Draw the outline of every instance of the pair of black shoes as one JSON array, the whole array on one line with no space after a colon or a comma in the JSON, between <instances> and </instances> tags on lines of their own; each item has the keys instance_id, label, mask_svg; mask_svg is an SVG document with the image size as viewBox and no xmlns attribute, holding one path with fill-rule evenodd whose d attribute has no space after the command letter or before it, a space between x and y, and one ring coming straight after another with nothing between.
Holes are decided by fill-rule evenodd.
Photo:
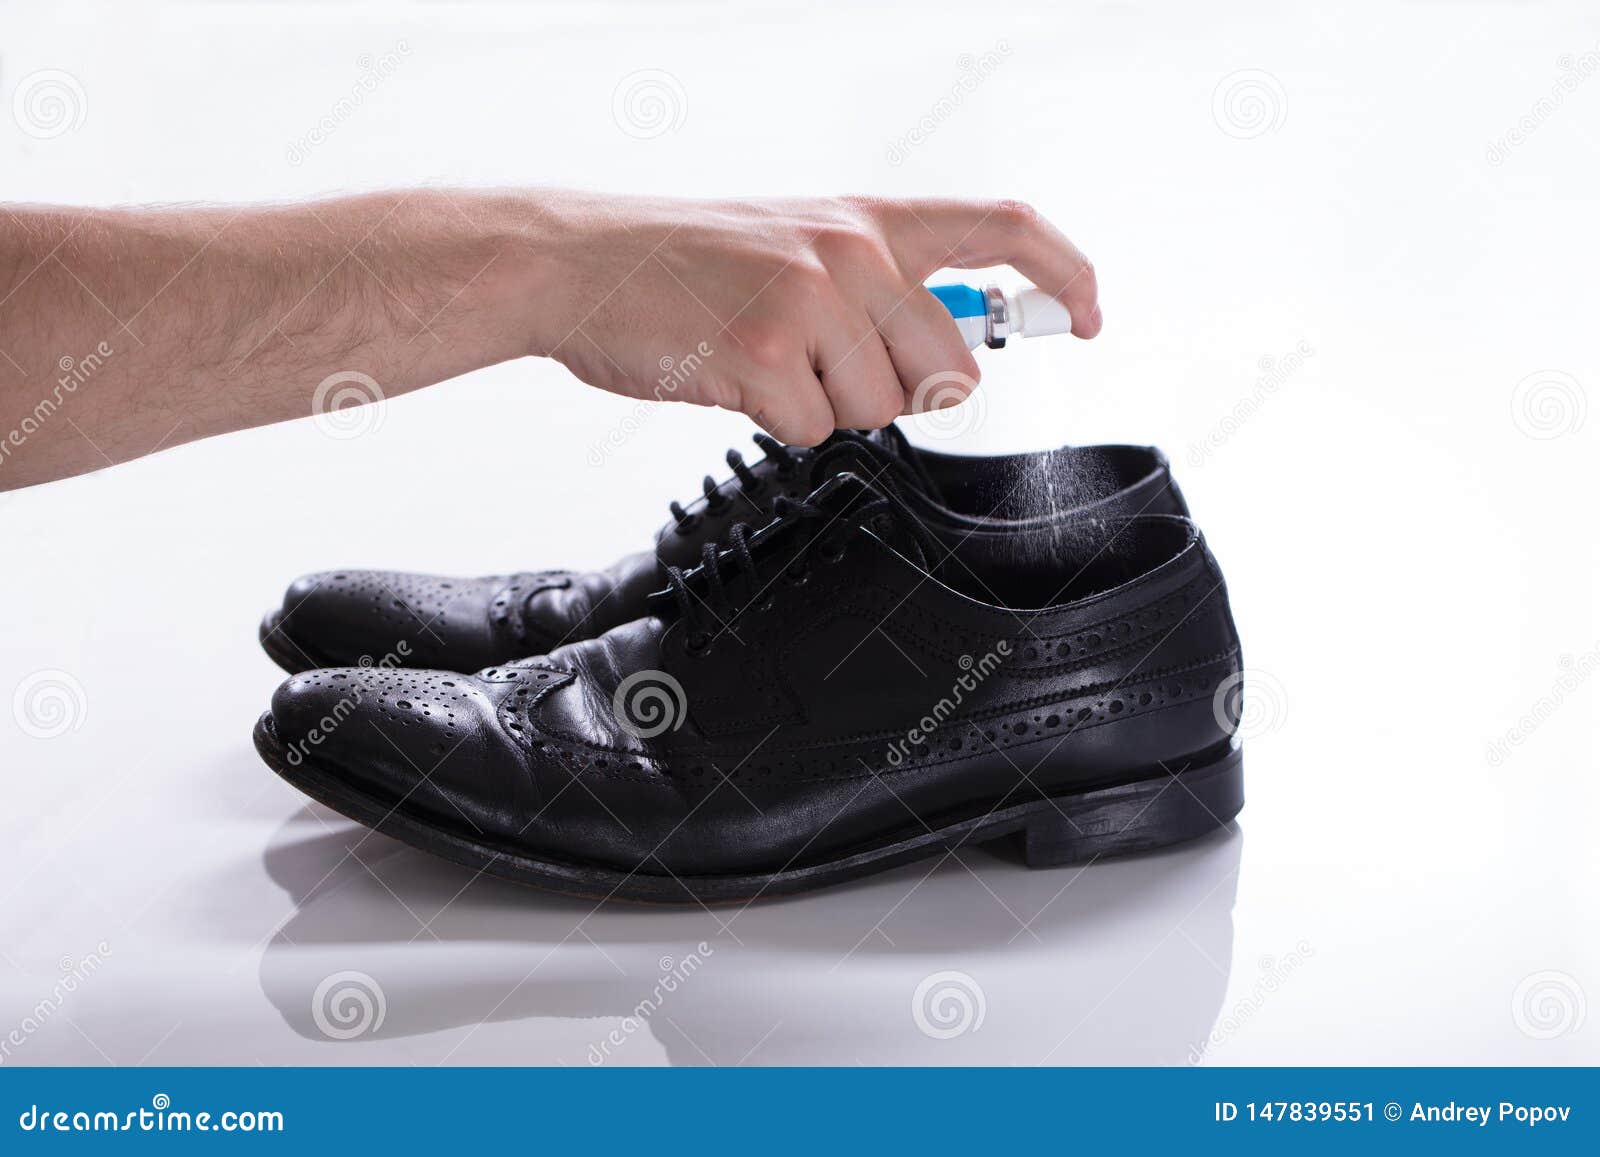
<instances>
[{"instance_id":1,"label":"pair of black shoes","mask_svg":"<svg viewBox=\"0 0 1600 1157\"><path fill-rule=\"evenodd\" d=\"M654 547L599 572L548 571L468 580L374 571L335 571L300 578L261 626L263 647L291 673L256 728L256 747L276 772L314 799L409 844L499 876L586 896L663 902L748 900L831 884L974 842L1013 839L1027 865L1044 866L1166 845L1224 826L1242 807L1241 753L1232 736L1241 658L1223 580L1158 450L1110 445L1004 457L947 456L911 447L893 427L869 435L842 431L817 449L790 448L758 435L765 459L751 464L730 450L732 477L686 508L676 504Z\"/></svg>"}]
</instances>

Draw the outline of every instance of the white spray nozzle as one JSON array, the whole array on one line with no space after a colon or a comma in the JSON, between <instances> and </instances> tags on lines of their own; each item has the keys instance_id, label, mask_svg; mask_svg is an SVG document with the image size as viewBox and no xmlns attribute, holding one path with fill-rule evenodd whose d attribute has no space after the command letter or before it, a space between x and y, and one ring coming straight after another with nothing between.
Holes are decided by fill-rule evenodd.
<instances>
[{"instance_id":1,"label":"white spray nozzle","mask_svg":"<svg viewBox=\"0 0 1600 1157\"><path fill-rule=\"evenodd\" d=\"M1023 286L1003 294L1007 309L1009 334L1013 336L1035 337L1071 332L1072 320L1069 310L1058 300L1044 291L1032 286Z\"/></svg>"},{"instance_id":2,"label":"white spray nozzle","mask_svg":"<svg viewBox=\"0 0 1600 1157\"><path fill-rule=\"evenodd\" d=\"M1033 286L1023 285L1007 291L994 284L980 289L967 285L953 284L928 287L930 291L951 314L969 349L985 344L993 348L1003 347L1008 337L1032 337L1071 332L1072 320L1069 311L1051 295Z\"/></svg>"}]
</instances>

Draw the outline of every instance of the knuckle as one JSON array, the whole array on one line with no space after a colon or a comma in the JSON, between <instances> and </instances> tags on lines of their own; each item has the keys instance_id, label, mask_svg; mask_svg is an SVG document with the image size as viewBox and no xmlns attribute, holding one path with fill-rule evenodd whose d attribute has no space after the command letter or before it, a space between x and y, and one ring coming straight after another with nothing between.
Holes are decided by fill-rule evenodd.
<instances>
[{"instance_id":1,"label":"knuckle","mask_svg":"<svg viewBox=\"0 0 1600 1157\"><path fill-rule=\"evenodd\" d=\"M920 221L917 201L905 197L855 196L846 199L856 216L856 220L872 231L889 236Z\"/></svg>"},{"instance_id":2,"label":"knuckle","mask_svg":"<svg viewBox=\"0 0 1600 1157\"><path fill-rule=\"evenodd\" d=\"M994 215L1004 227L1017 232L1030 232L1038 228L1041 220L1040 214L1030 202L1010 198L997 201L993 211Z\"/></svg>"},{"instance_id":3,"label":"knuckle","mask_svg":"<svg viewBox=\"0 0 1600 1157\"><path fill-rule=\"evenodd\" d=\"M887 395L873 402L869 408L868 415L873 428L880 428L888 425L899 416L904 406L904 399L898 389L891 395Z\"/></svg>"},{"instance_id":4,"label":"knuckle","mask_svg":"<svg viewBox=\"0 0 1600 1157\"><path fill-rule=\"evenodd\" d=\"M788 264L777 276L774 287L790 307L816 305L834 294L833 278L819 258L821 254L817 257L796 259Z\"/></svg>"},{"instance_id":5,"label":"knuckle","mask_svg":"<svg viewBox=\"0 0 1600 1157\"><path fill-rule=\"evenodd\" d=\"M825 418L819 415L814 417L808 416L799 424L801 432L800 440L803 445L813 447L821 443L834 433L834 424L831 418Z\"/></svg>"},{"instance_id":6,"label":"knuckle","mask_svg":"<svg viewBox=\"0 0 1600 1157\"><path fill-rule=\"evenodd\" d=\"M834 432L831 420L820 413L804 412L775 413L769 409L766 414L771 420L762 422L775 437L788 444L809 447L818 445Z\"/></svg>"},{"instance_id":7,"label":"knuckle","mask_svg":"<svg viewBox=\"0 0 1600 1157\"><path fill-rule=\"evenodd\" d=\"M918 383L912 392L911 403L915 412L925 412L946 407L966 400L977 389L979 376L974 362L968 366L941 370L929 374Z\"/></svg>"},{"instance_id":8,"label":"knuckle","mask_svg":"<svg viewBox=\"0 0 1600 1157\"><path fill-rule=\"evenodd\" d=\"M788 327L763 319L754 319L739 324L732 334L739 349L748 360L758 367L769 370L781 368L788 363L793 338Z\"/></svg>"},{"instance_id":9,"label":"knuckle","mask_svg":"<svg viewBox=\"0 0 1600 1157\"><path fill-rule=\"evenodd\" d=\"M833 199L837 209L837 219L859 231L879 229L886 220L894 216L898 202L881 197L866 195L848 195Z\"/></svg>"},{"instance_id":10,"label":"knuckle","mask_svg":"<svg viewBox=\"0 0 1600 1157\"><path fill-rule=\"evenodd\" d=\"M827 227L819 233L814 243L816 252L826 266L854 269L870 268L884 264L888 258L886 246L869 230L850 225L837 225Z\"/></svg>"},{"instance_id":11,"label":"knuckle","mask_svg":"<svg viewBox=\"0 0 1600 1157\"><path fill-rule=\"evenodd\" d=\"M816 386L795 385L773 382L761 387L742 391L740 410L783 443L808 447L817 445L833 433L833 410ZM811 391L816 391L818 398L811 398Z\"/></svg>"}]
</instances>

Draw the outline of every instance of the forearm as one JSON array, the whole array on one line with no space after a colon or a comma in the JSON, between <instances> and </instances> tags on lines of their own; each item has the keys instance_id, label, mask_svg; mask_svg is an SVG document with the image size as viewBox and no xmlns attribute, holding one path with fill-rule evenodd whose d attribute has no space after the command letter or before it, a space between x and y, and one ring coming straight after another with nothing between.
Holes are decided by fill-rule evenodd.
<instances>
[{"instance_id":1,"label":"forearm","mask_svg":"<svg viewBox=\"0 0 1600 1157\"><path fill-rule=\"evenodd\" d=\"M290 206L80 210L0 205L0 490L32 484L130 459L179 442L308 414L351 392L391 396L527 353L556 357L584 382L635 398L669 399L741 411L783 441L816 446L837 428L882 426L901 413L953 403L977 385L978 368L953 321L922 282L940 268L1010 264L1063 302L1079 337L1092 337L1102 326L1094 271L1078 248L1030 207L1017 201L887 200L859 197L704 202L542 189L517 192L438 190L385 193Z\"/></svg>"},{"instance_id":2,"label":"forearm","mask_svg":"<svg viewBox=\"0 0 1600 1157\"><path fill-rule=\"evenodd\" d=\"M202 436L310 414L319 383L340 370L368 375L388 397L532 351L536 300L553 280L542 252L546 218L533 195L431 190L377 194L289 206L91 210L11 206L0 217L0 488L13 488L102 467Z\"/></svg>"}]
</instances>

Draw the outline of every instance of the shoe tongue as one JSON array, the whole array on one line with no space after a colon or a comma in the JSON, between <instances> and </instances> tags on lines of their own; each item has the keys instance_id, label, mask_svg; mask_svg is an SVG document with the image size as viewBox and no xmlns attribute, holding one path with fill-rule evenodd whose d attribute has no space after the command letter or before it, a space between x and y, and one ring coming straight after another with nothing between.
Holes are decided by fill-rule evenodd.
<instances>
[{"instance_id":1,"label":"shoe tongue","mask_svg":"<svg viewBox=\"0 0 1600 1157\"><path fill-rule=\"evenodd\" d=\"M827 527L850 523L863 528L926 571L931 555L924 545L938 545L891 489L875 487L850 471L841 471L824 480L804 500L803 504L822 512L825 525L816 533L825 533ZM790 536L800 529L796 522L780 519L763 526L747 542L752 553L760 556L775 548L784 559L805 545ZM672 609L673 595L665 589L651 594L652 613L667 613ZM733 551L725 548L718 554L718 572ZM703 564L689 568L691 581L704 570Z\"/></svg>"},{"instance_id":2,"label":"shoe tongue","mask_svg":"<svg viewBox=\"0 0 1600 1157\"><path fill-rule=\"evenodd\" d=\"M813 482L821 485L832 475L842 470L853 470L880 488L892 488L899 492L918 491L936 499L940 498L937 487L925 469L917 453L897 427L891 425L872 431L840 430L819 447L813 466Z\"/></svg>"},{"instance_id":3,"label":"shoe tongue","mask_svg":"<svg viewBox=\"0 0 1600 1157\"><path fill-rule=\"evenodd\" d=\"M836 513L839 521L850 521L862 527L925 569L929 556L914 517L906 513L901 502L895 501L883 486L869 483L853 473L841 472L828 479L811 494L807 501Z\"/></svg>"},{"instance_id":4,"label":"shoe tongue","mask_svg":"<svg viewBox=\"0 0 1600 1157\"><path fill-rule=\"evenodd\" d=\"M895 425L891 424L882 428L864 432L864 439L898 458L910 459L912 452L910 445Z\"/></svg>"}]
</instances>

